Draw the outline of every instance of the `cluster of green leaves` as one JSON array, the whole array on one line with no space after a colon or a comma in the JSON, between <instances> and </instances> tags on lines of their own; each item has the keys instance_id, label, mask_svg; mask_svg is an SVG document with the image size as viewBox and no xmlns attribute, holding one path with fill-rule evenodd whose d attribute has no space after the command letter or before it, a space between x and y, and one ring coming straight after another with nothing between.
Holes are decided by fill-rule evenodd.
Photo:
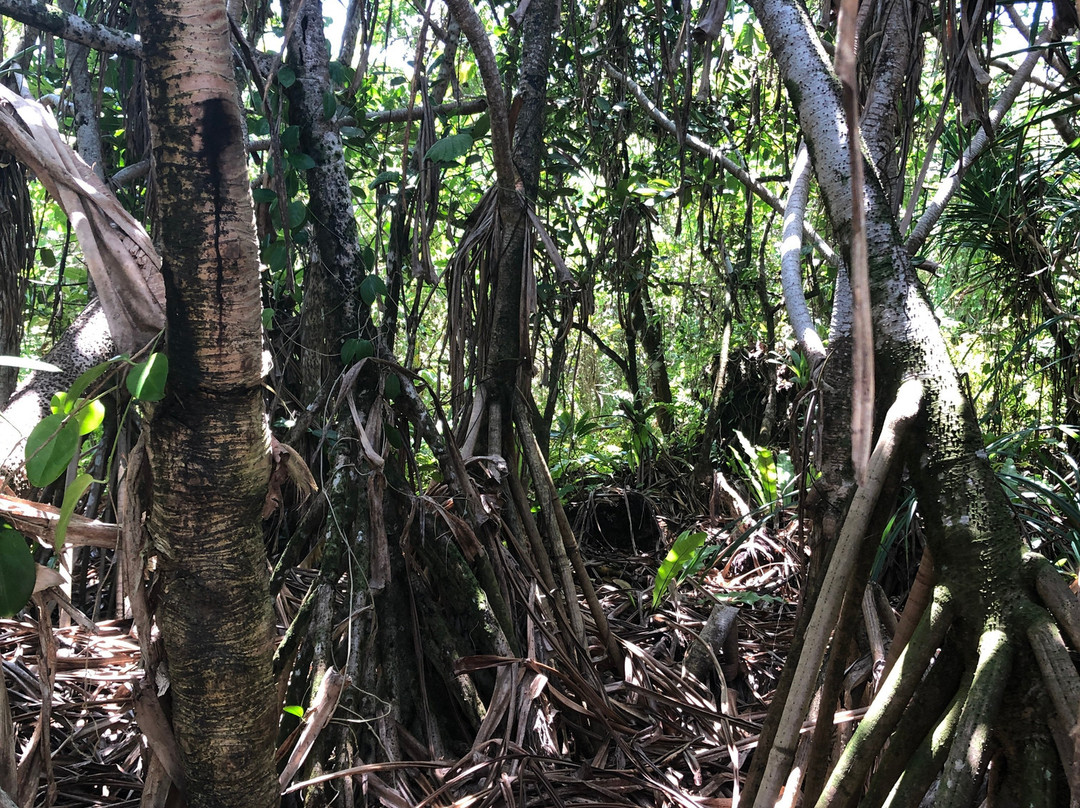
<instances>
[{"instance_id":1,"label":"cluster of green leaves","mask_svg":"<svg viewBox=\"0 0 1080 808\"><path fill-rule=\"evenodd\" d=\"M96 365L79 376L67 391L55 393L51 402L52 413L40 421L27 438L25 450L27 480L34 488L53 484L77 459L82 438L95 432L101 425L106 412L101 400L116 388L103 389L89 396L90 389L111 371L126 369L125 386L133 400L144 402L160 401L164 397L168 371L167 355L153 352L146 360L136 363L125 357ZM33 556L26 538L12 528L0 525L0 616L11 616L23 608L33 591L36 577ZM59 554L65 542L67 529L78 503L95 479L88 473L80 470L66 487L54 535L53 552ZM40 369L42 364L18 360L21 365L32 364Z\"/></svg>"}]
</instances>

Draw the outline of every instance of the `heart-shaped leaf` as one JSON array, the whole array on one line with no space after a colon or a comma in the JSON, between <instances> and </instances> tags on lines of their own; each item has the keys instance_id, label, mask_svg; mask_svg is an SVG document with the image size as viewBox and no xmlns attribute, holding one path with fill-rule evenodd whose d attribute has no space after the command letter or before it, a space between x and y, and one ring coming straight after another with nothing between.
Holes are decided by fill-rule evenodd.
<instances>
[{"instance_id":1,"label":"heart-shaped leaf","mask_svg":"<svg viewBox=\"0 0 1080 808\"><path fill-rule=\"evenodd\" d=\"M34 429L27 440L25 450L27 479L34 487L42 487L55 481L66 469L75 455L79 444L80 426L77 419L70 419L65 423L63 414L57 413L44 418Z\"/></svg>"},{"instance_id":2,"label":"heart-shaped leaf","mask_svg":"<svg viewBox=\"0 0 1080 808\"><path fill-rule=\"evenodd\" d=\"M149 402L159 401L163 398L168 374L168 357L162 353L154 353L145 361L134 365L129 371L126 384L128 390L132 396L139 400Z\"/></svg>"}]
</instances>

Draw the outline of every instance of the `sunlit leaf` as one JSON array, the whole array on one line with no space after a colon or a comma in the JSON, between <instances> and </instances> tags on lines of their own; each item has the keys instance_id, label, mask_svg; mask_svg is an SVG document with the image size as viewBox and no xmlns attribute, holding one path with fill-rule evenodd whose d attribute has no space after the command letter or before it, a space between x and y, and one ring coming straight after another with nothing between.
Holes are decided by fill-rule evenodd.
<instances>
[{"instance_id":1,"label":"sunlit leaf","mask_svg":"<svg viewBox=\"0 0 1080 808\"><path fill-rule=\"evenodd\" d=\"M683 531L676 540L658 570L653 590L652 607L657 608L670 582L678 577L681 572L692 562L698 551L704 544L708 534L701 532L695 532Z\"/></svg>"},{"instance_id":2,"label":"sunlit leaf","mask_svg":"<svg viewBox=\"0 0 1080 808\"><path fill-rule=\"evenodd\" d=\"M59 553L63 546L66 538L66 531L79 501L87 489L93 482L93 477L86 473L79 473L66 489L54 535L54 552Z\"/></svg>"},{"instance_id":3,"label":"sunlit leaf","mask_svg":"<svg viewBox=\"0 0 1080 808\"><path fill-rule=\"evenodd\" d=\"M158 352L151 355L146 361L139 363L132 367L128 374L126 385L129 392L134 398L148 402L159 401L163 398L168 374L168 359L165 354Z\"/></svg>"},{"instance_id":4,"label":"sunlit leaf","mask_svg":"<svg viewBox=\"0 0 1080 808\"><path fill-rule=\"evenodd\" d=\"M27 478L32 486L42 487L55 481L66 469L75 455L79 441L79 424L74 419L64 422L65 416L58 413L46 417L33 429L27 440L25 449Z\"/></svg>"},{"instance_id":5,"label":"sunlit leaf","mask_svg":"<svg viewBox=\"0 0 1080 808\"><path fill-rule=\"evenodd\" d=\"M20 357L5 355L0 355L0 366L15 367L37 371L52 372L61 372L61 369L55 365L37 359Z\"/></svg>"}]
</instances>

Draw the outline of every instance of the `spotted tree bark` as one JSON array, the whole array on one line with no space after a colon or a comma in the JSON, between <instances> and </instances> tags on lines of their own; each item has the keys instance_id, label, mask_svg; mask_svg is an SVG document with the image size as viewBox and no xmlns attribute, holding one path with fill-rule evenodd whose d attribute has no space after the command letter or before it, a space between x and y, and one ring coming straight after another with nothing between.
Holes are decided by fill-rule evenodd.
<instances>
[{"instance_id":1,"label":"spotted tree bark","mask_svg":"<svg viewBox=\"0 0 1080 808\"><path fill-rule=\"evenodd\" d=\"M895 785L892 805L916 804L934 779L940 775L937 805L970 805L992 756L1001 775L991 786L1002 803L1063 805L1066 768L1075 765L1067 730L1077 723L1076 695L1080 682L1051 614L1034 594L1032 570L1042 565L1028 557L1008 501L987 458L973 406L950 359L934 315L900 235L894 210L870 153L866 154L865 209L879 402L887 405L905 380L920 380L927 393L902 456L918 496L927 543L935 561L936 587L921 624L835 769L817 805L853 805L876 758L879 764L869 786L873 799L884 798ZM805 10L795 0L753 0L752 6L771 46L809 146L815 173L836 236L847 254L852 233L852 196L848 141L839 83ZM791 770L795 739L780 732L771 746L761 779L750 784L757 806L773 805ZM789 699L775 710L793 718L808 706L799 699Z\"/></svg>"}]
</instances>

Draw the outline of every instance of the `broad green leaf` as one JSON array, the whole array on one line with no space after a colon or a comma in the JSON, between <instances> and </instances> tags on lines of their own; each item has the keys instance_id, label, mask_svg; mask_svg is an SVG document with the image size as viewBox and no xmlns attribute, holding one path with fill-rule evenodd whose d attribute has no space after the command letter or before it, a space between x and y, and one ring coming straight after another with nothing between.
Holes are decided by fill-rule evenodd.
<instances>
[{"instance_id":1,"label":"broad green leaf","mask_svg":"<svg viewBox=\"0 0 1080 808\"><path fill-rule=\"evenodd\" d=\"M282 134L281 139L283 148L288 151L299 150L300 136L300 127L296 125L286 127Z\"/></svg>"},{"instance_id":2,"label":"broad green leaf","mask_svg":"<svg viewBox=\"0 0 1080 808\"><path fill-rule=\"evenodd\" d=\"M368 275L362 281L359 288L360 295L365 304L370 306L375 300L377 296L385 295L388 289L382 279L375 275Z\"/></svg>"},{"instance_id":3,"label":"broad green leaf","mask_svg":"<svg viewBox=\"0 0 1080 808\"><path fill-rule=\"evenodd\" d=\"M328 120L332 119L337 109L337 101L332 91L326 90L323 94L323 109L324 117Z\"/></svg>"},{"instance_id":4,"label":"broad green leaf","mask_svg":"<svg viewBox=\"0 0 1080 808\"><path fill-rule=\"evenodd\" d=\"M353 338L345 341L342 346L341 352L341 356L343 364L348 365L367 357L372 356L374 352L372 342L365 339L357 339Z\"/></svg>"},{"instance_id":5,"label":"broad green leaf","mask_svg":"<svg viewBox=\"0 0 1080 808\"><path fill-rule=\"evenodd\" d=\"M79 432L81 436L88 435L97 429L103 422L106 412L104 404L99 399L93 399L88 402L81 400L79 405L75 411L74 417L79 425Z\"/></svg>"},{"instance_id":6,"label":"broad green leaf","mask_svg":"<svg viewBox=\"0 0 1080 808\"><path fill-rule=\"evenodd\" d=\"M370 273L374 269L376 257L373 249L369 246L366 245L361 248L361 258L366 273ZM383 288L385 292L385 286Z\"/></svg>"},{"instance_id":7,"label":"broad green leaf","mask_svg":"<svg viewBox=\"0 0 1080 808\"><path fill-rule=\"evenodd\" d=\"M284 269L286 265L288 256L286 244L280 240L269 245L263 252L263 259L272 272L278 272Z\"/></svg>"},{"instance_id":8,"label":"broad green leaf","mask_svg":"<svg viewBox=\"0 0 1080 808\"><path fill-rule=\"evenodd\" d=\"M471 135L474 140L478 140L485 136L490 131L490 115L484 112L471 127Z\"/></svg>"},{"instance_id":9,"label":"broad green leaf","mask_svg":"<svg viewBox=\"0 0 1080 808\"><path fill-rule=\"evenodd\" d=\"M55 481L66 469L75 455L79 442L79 423L74 418L64 423L65 415L57 413L44 418L33 430L27 440L25 449L27 478L32 486L42 487Z\"/></svg>"},{"instance_id":10,"label":"broad green leaf","mask_svg":"<svg viewBox=\"0 0 1080 808\"><path fill-rule=\"evenodd\" d=\"M40 263L47 268L53 268L56 264L56 257L54 251L47 247L44 247L39 250Z\"/></svg>"},{"instance_id":11,"label":"broad green leaf","mask_svg":"<svg viewBox=\"0 0 1080 808\"><path fill-rule=\"evenodd\" d=\"M284 88L289 88L295 83L296 79L295 71L289 66L285 65L280 68L277 75L279 84Z\"/></svg>"},{"instance_id":12,"label":"broad green leaf","mask_svg":"<svg viewBox=\"0 0 1080 808\"><path fill-rule=\"evenodd\" d=\"M396 183L400 181L401 177L400 172L394 171L383 171L376 176L369 184L369 189L373 189L385 183Z\"/></svg>"},{"instance_id":13,"label":"broad green leaf","mask_svg":"<svg viewBox=\"0 0 1080 808\"><path fill-rule=\"evenodd\" d=\"M54 536L54 552L59 553L63 547L66 537L66 531L78 503L82 496L93 481L93 477L86 473L79 473L65 491L60 513Z\"/></svg>"},{"instance_id":14,"label":"broad green leaf","mask_svg":"<svg viewBox=\"0 0 1080 808\"><path fill-rule=\"evenodd\" d=\"M424 158L436 163L453 163L468 153L474 143L473 135L463 132L437 140L429 149Z\"/></svg>"},{"instance_id":15,"label":"broad green leaf","mask_svg":"<svg viewBox=\"0 0 1080 808\"><path fill-rule=\"evenodd\" d=\"M683 531L676 540L658 570L653 590L652 605L654 609L658 606L665 592L670 581L674 580L691 562L707 538L707 534L703 532L695 532Z\"/></svg>"},{"instance_id":16,"label":"broad green leaf","mask_svg":"<svg viewBox=\"0 0 1080 808\"><path fill-rule=\"evenodd\" d=\"M301 200L292 200L288 206L288 224L290 229L295 229L302 225L307 215L307 206Z\"/></svg>"},{"instance_id":17,"label":"broad green leaf","mask_svg":"<svg viewBox=\"0 0 1080 808\"><path fill-rule=\"evenodd\" d=\"M61 372L61 369L55 365L37 359L20 357L5 355L0 355L0 366L14 367L23 368L36 371L53 372Z\"/></svg>"},{"instance_id":18,"label":"broad green leaf","mask_svg":"<svg viewBox=\"0 0 1080 808\"><path fill-rule=\"evenodd\" d=\"M297 171L304 171L312 169L316 166L315 160L309 155L302 153L294 153L288 155L288 161Z\"/></svg>"},{"instance_id":19,"label":"broad green leaf","mask_svg":"<svg viewBox=\"0 0 1080 808\"><path fill-rule=\"evenodd\" d=\"M24 537L12 528L4 526L0 528L0 617L11 617L22 609L33 593L36 577L35 567L33 557Z\"/></svg>"},{"instance_id":20,"label":"broad green leaf","mask_svg":"<svg viewBox=\"0 0 1080 808\"><path fill-rule=\"evenodd\" d=\"M263 326L266 331L272 331L274 314L274 309L270 308L263 308L261 317Z\"/></svg>"},{"instance_id":21,"label":"broad green leaf","mask_svg":"<svg viewBox=\"0 0 1080 808\"><path fill-rule=\"evenodd\" d=\"M394 399L401 393L401 383L399 377L393 374L389 374L385 379L384 384L384 393L387 398Z\"/></svg>"},{"instance_id":22,"label":"broad green leaf","mask_svg":"<svg viewBox=\"0 0 1080 808\"><path fill-rule=\"evenodd\" d=\"M296 716L298 718L302 719L304 715L304 710L301 706L295 705L287 705L283 707L283 712Z\"/></svg>"},{"instance_id":23,"label":"broad green leaf","mask_svg":"<svg viewBox=\"0 0 1080 808\"><path fill-rule=\"evenodd\" d=\"M277 195L275 191L269 188L257 188L252 191L253 202L261 204L268 204L273 202L277 199Z\"/></svg>"},{"instance_id":24,"label":"broad green leaf","mask_svg":"<svg viewBox=\"0 0 1080 808\"><path fill-rule=\"evenodd\" d=\"M67 392L70 401L78 400L89 387L92 384L109 370L113 365L113 359L96 365L88 369L78 376Z\"/></svg>"},{"instance_id":25,"label":"broad green leaf","mask_svg":"<svg viewBox=\"0 0 1080 808\"><path fill-rule=\"evenodd\" d=\"M127 377L127 388L133 397L139 400L148 402L159 401L163 398L168 374L168 358L164 353L154 353L145 361L134 365L130 370Z\"/></svg>"}]
</instances>

